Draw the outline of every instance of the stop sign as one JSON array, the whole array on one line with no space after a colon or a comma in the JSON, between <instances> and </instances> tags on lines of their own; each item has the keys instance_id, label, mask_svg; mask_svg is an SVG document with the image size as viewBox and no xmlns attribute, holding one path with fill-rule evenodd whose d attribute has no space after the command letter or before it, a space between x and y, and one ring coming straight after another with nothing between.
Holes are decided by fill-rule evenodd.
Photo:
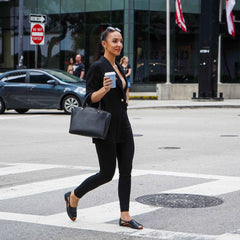
<instances>
[{"instance_id":1,"label":"stop sign","mask_svg":"<svg viewBox=\"0 0 240 240\"><path fill-rule=\"evenodd\" d=\"M38 23L36 24L32 23L31 26L31 44L36 45L43 45L44 43L44 24L40 24Z\"/></svg>"}]
</instances>

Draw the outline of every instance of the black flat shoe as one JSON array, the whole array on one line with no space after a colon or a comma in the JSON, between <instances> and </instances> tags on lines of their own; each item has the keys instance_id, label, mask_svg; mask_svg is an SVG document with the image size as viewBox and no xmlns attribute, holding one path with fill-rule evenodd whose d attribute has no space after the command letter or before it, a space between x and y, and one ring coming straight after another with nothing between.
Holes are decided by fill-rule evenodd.
<instances>
[{"instance_id":1,"label":"black flat shoe","mask_svg":"<svg viewBox=\"0 0 240 240\"><path fill-rule=\"evenodd\" d=\"M66 192L64 196L66 203L66 207L67 213L69 217L72 221L75 221L77 217L77 208L71 207L70 204L70 196L71 192L67 192L67 194Z\"/></svg>"},{"instance_id":2,"label":"black flat shoe","mask_svg":"<svg viewBox=\"0 0 240 240\"><path fill-rule=\"evenodd\" d=\"M135 229L139 229L139 230L143 229L143 225L139 223L135 220L133 219L129 221L122 220L120 217L119 224L120 226L129 227Z\"/></svg>"}]
</instances>

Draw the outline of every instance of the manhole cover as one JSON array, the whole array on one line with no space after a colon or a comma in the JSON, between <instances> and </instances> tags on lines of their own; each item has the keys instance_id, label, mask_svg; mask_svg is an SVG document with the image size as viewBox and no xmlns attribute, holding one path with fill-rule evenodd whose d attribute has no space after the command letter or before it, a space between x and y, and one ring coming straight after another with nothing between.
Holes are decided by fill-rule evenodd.
<instances>
[{"instance_id":1,"label":"manhole cover","mask_svg":"<svg viewBox=\"0 0 240 240\"><path fill-rule=\"evenodd\" d=\"M141 134L133 134L134 137L140 137L144 135Z\"/></svg>"},{"instance_id":2,"label":"manhole cover","mask_svg":"<svg viewBox=\"0 0 240 240\"><path fill-rule=\"evenodd\" d=\"M154 194L152 195L147 195L136 198L136 202L137 201L144 204L161 207L172 208L202 208L216 206L221 204L224 202L220 199L215 197L211 197L199 195L183 194Z\"/></svg>"},{"instance_id":3,"label":"manhole cover","mask_svg":"<svg viewBox=\"0 0 240 240\"><path fill-rule=\"evenodd\" d=\"M179 147L159 147L158 149L171 150L178 149L182 149Z\"/></svg>"},{"instance_id":4,"label":"manhole cover","mask_svg":"<svg viewBox=\"0 0 240 240\"><path fill-rule=\"evenodd\" d=\"M238 135L221 135L221 137L238 137Z\"/></svg>"}]
</instances>

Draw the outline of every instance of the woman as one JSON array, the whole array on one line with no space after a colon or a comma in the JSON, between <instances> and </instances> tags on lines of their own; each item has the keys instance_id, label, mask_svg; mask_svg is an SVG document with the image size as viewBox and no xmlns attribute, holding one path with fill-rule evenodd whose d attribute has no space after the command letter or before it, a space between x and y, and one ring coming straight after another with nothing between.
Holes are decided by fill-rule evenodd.
<instances>
[{"instance_id":1,"label":"woman","mask_svg":"<svg viewBox=\"0 0 240 240\"><path fill-rule=\"evenodd\" d=\"M127 104L129 100L129 90L131 87L131 79L130 81L131 67L129 63L128 64L129 60L127 56L125 56L121 58L120 63L123 69L125 76L127 80L128 86L126 94L127 98Z\"/></svg>"},{"instance_id":2,"label":"woman","mask_svg":"<svg viewBox=\"0 0 240 240\"><path fill-rule=\"evenodd\" d=\"M85 194L101 185L111 181L114 175L116 166L116 157L118 161L119 171L119 179L118 192L120 203L120 209L121 211L119 223L120 226L125 226L137 229L141 229L144 227L129 216L129 208L131 181L132 162L134 153L134 144L131 126L128 119L127 112L126 99L127 81L120 65L115 60L116 56L120 55L123 45L123 41L121 32L118 28L108 27L101 35L101 43L104 49L104 55L97 61L91 65L86 78L87 84L86 86L88 99L88 103L92 106L97 108L100 100L101 101L102 109L111 113L111 122L106 140L93 138L93 143L95 143L97 153L100 167L100 171L96 174L88 178L73 191L65 194L65 198L68 215L72 221L76 220L77 214L76 207L77 209L79 199ZM116 71L116 88L111 88L112 81L113 80L103 76L107 72L111 72Z\"/></svg>"},{"instance_id":3,"label":"woman","mask_svg":"<svg viewBox=\"0 0 240 240\"><path fill-rule=\"evenodd\" d=\"M73 74L73 68L74 62L73 58L70 58L69 63L71 64L69 64L67 69L67 73Z\"/></svg>"}]
</instances>

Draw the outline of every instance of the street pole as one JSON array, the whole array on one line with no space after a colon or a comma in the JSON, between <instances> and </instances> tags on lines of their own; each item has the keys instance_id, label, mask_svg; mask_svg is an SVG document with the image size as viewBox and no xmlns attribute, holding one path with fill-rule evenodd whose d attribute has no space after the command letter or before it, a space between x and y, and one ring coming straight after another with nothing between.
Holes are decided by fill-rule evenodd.
<instances>
[{"instance_id":1,"label":"street pole","mask_svg":"<svg viewBox=\"0 0 240 240\"><path fill-rule=\"evenodd\" d=\"M220 0L201 0L201 5L200 28L200 37L199 35L200 41L199 68L199 76L198 80L199 84L199 92L198 99L222 100L222 97L218 99L217 96L218 71L218 52L219 30L219 4Z\"/></svg>"},{"instance_id":2,"label":"street pole","mask_svg":"<svg viewBox=\"0 0 240 240\"><path fill-rule=\"evenodd\" d=\"M19 23L18 27L19 31L18 38L18 68L22 68L23 66L23 12L24 0L19 0Z\"/></svg>"}]
</instances>

